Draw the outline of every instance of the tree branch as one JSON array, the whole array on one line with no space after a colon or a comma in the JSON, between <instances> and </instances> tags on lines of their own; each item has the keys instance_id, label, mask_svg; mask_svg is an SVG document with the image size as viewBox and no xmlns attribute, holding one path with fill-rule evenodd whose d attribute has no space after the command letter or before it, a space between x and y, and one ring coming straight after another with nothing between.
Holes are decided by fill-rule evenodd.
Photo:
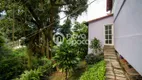
<instances>
[{"instance_id":1,"label":"tree branch","mask_svg":"<svg viewBox=\"0 0 142 80\"><path fill-rule=\"evenodd\" d=\"M38 19L38 15L35 14L37 13L35 13L33 8L30 6L33 6L27 3L25 4L23 0L22 3L23 1L23 5L24 3L26 8L27 7L28 10L32 16L35 20L32 20L32 22L34 22L37 26L39 29L43 27L42 22Z\"/></svg>"}]
</instances>

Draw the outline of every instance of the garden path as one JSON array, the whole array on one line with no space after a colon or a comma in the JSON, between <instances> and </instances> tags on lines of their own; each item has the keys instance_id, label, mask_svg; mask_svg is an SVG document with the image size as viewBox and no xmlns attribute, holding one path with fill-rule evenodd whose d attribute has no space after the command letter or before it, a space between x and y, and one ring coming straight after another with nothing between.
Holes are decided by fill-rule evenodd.
<instances>
[{"instance_id":1,"label":"garden path","mask_svg":"<svg viewBox=\"0 0 142 80\"><path fill-rule=\"evenodd\" d=\"M128 80L126 77L125 72L121 66L120 64L117 56L115 50L113 46L105 46L104 49L104 56L106 64L106 73L105 77L106 75L106 80Z\"/></svg>"}]
</instances>

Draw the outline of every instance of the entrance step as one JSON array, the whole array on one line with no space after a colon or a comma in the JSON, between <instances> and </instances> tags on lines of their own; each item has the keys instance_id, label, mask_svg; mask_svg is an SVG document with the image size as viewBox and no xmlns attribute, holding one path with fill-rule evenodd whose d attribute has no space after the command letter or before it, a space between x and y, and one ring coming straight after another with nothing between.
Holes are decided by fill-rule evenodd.
<instances>
[{"instance_id":1,"label":"entrance step","mask_svg":"<svg viewBox=\"0 0 142 80\"><path fill-rule=\"evenodd\" d=\"M104 49L114 49L114 46L110 45L106 45L105 44Z\"/></svg>"}]
</instances>

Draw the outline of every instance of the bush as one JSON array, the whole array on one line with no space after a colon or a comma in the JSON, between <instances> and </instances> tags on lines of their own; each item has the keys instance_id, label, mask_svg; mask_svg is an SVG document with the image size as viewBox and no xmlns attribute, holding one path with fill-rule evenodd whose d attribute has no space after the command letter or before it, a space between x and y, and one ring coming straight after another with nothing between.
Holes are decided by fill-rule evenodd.
<instances>
[{"instance_id":1,"label":"bush","mask_svg":"<svg viewBox=\"0 0 142 80\"><path fill-rule=\"evenodd\" d=\"M68 79L68 74L72 69L73 71L79 62L79 59L76 54L74 50L75 48L75 47L67 43L69 41L65 40L60 46L55 47L56 51L56 53L54 57L55 62L56 62L54 66L55 66L61 69L65 72L66 78L66 80Z\"/></svg>"},{"instance_id":2,"label":"bush","mask_svg":"<svg viewBox=\"0 0 142 80\"><path fill-rule=\"evenodd\" d=\"M13 50L13 55L18 56L26 56L27 50L27 49L28 48L24 47L22 48L21 48Z\"/></svg>"},{"instance_id":3,"label":"bush","mask_svg":"<svg viewBox=\"0 0 142 80\"><path fill-rule=\"evenodd\" d=\"M0 47L4 45L5 41L5 40L2 33L0 31Z\"/></svg>"},{"instance_id":4,"label":"bush","mask_svg":"<svg viewBox=\"0 0 142 80\"><path fill-rule=\"evenodd\" d=\"M38 72L38 70L31 70L29 71L25 71L24 74L21 75L21 78L18 79L18 78L14 80L40 80L40 76L38 76L42 73Z\"/></svg>"},{"instance_id":5,"label":"bush","mask_svg":"<svg viewBox=\"0 0 142 80\"><path fill-rule=\"evenodd\" d=\"M52 69L52 62L49 60L44 58L40 59L44 61L44 66L40 66L36 69L28 71L26 71L20 76L21 77L14 80L40 80L45 77L45 73L47 77L50 73L51 75Z\"/></svg>"},{"instance_id":6,"label":"bush","mask_svg":"<svg viewBox=\"0 0 142 80\"><path fill-rule=\"evenodd\" d=\"M79 80L105 80L105 62L103 61L100 62L96 64L92 66L94 67L89 68L80 78Z\"/></svg>"},{"instance_id":7,"label":"bush","mask_svg":"<svg viewBox=\"0 0 142 80\"><path fill-rule=\"evenodd\" d=\"M91 54L86 55L85 59L88 65L89 64L93 64L98 62L102 60L103 59L103 55L101 54L95 55L91 53Z\"/></svg>"},{"instance_id":8,"label":"bush","mask_svg":"<svg viewBox=\"0 0 142 80\"><path fill-rule=\"evenodd\" d=\"M93 54L94 53L98 54L101 53L102 50L101 47L100 41L96 38L94 38L91 42L90 48L94 49L93 50Z\"/></svg>"},{"instance_id":9,"label":"bush","mask_svg":"<svg viewBox=\"0 0 142 80\"><path fill-rule=\"evenodd\" d=\"M2 57L4 58L0 60L0 80L9 80L16 77L22 73L26 68L26 65L24 61L25 61L25 58L23 57L7 56L9 57Z\"/></svg>"}]
</instances>

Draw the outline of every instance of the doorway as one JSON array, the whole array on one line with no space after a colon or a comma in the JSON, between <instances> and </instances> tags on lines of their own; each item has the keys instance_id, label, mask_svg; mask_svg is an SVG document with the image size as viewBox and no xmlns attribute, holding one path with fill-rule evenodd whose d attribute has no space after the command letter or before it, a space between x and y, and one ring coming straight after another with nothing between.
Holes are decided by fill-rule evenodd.
<instances>
[{"instance_id":1,"label":"doorway","mask_svg":"<svg viewBox=\"0 0 142 80\"><path fill-rule=\"evenodd\" d=\"M113 40L114 42L113 37L113 25L111 24L109 25L105 25L105 31L104 29L105 33L104 31L105 35L105 45L114 45L114 44Z\"/></svg>"}]
</instances>

